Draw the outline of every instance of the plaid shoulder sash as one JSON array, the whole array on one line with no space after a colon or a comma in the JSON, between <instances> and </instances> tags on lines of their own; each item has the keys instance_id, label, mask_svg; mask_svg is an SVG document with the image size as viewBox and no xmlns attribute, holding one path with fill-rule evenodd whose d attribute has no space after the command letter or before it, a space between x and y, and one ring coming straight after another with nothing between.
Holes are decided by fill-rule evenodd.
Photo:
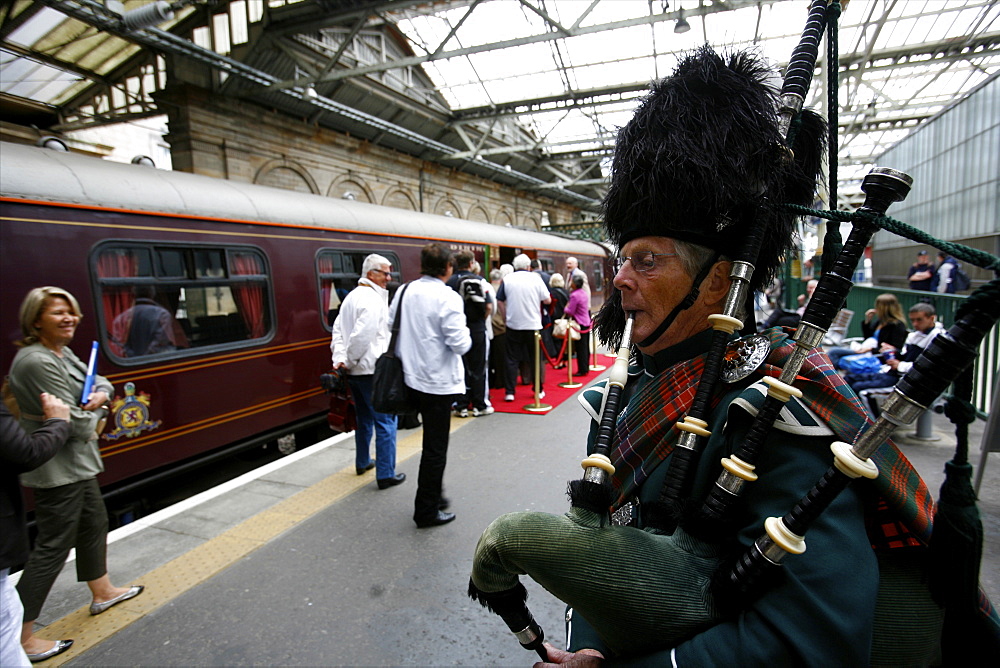
<instances>
[{"instance_id":1,"label":"plaid shoulder sash","mask_svg":"<svg viewBox=\"0 0 1000 668\"><path fill-rule=\"evenodd\" d=\"M658 374L637 391L618 421L612 458L617 471L611 479L617 495L616 507L630 497L674 448L678 434L673 425L690 409L704 365L705 354L680 362ZM875 452L873 459L879 469L879 476L874 482L877 492L884 501L881 512L874 508L868 515L878 517L870 533L879 548L926 544L930 537L934 503L926 485L894 443L889 441ZM834 432L840 440L851 443L868 422L864 409L856 395L836 371L825 353L815 349L807 357L794 384L803 392L803 400ZM796 344L781 328L772 328L762 333L770 339L771 350L765 362L746 383L748 385L764 376L778 377ZM714 411L723 395L733 390L722 385L710 404Z\"/></svg>"}]
</instances>

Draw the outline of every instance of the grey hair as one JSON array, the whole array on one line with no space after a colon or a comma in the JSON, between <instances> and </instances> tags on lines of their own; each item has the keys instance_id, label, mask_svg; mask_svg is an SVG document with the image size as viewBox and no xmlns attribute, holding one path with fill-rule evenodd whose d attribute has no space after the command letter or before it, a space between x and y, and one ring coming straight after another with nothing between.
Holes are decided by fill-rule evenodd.
<instances>
[{"instance_id":1,"label":"grey hair","mask_svg":"<svg viewBox=\"0 0 1000 668\"><path fill-rule=\"evenodd\" d=\"M389 265L391 268L391 262L386 258L378 254L370 254L364 259L362 269L362 276L366 277L369 272L376 269L380 269L384 265Z\"/></svg>"},{"instance_id":2,"label":"grey hair","mask_svg":"<svg viewBox=\"0 0 1000 668\"><path fill-rule=\"evenodd\" d=\"M692 277L696 276L706 263L710 261L716 255L716 251L707 247L692 243L675 239L671 239L678 257L682 264L686 273Z\"/></svg>"},{"instance_id":3,"label":"grey hair","mask_svg":"<svg viewBox=\"0 0 1000 668\"><path fill-rule=\"evenodd\" d=\"M514 271L514 267L510 264L505 263L500 266L501 278L505 277Z\"/></svg>"},{"instance_id":4,"label":"grey hair","mask_svg":"<svg viewBox=\"0 0 1000 668\"><path fill-rule=\"evenodd\" d=\"M553 273L550 279L550 287L562 288L565 287L565 282L561 274L557 273Z\"/></svg>"},{"instance_id":5,"label":"grey hair","mask_svg":"<svg viewBox=\"0 0 1000 668\"><path fill-rule=\"evenodd\" d=\"M919 312L927 316L936 316L936 310L934 306L928 303L920 302L910 306L908 313Z\"/></svg>"},{"instance_id":6,"label":"grey hair","mask_svg":"<svg viewBox=\"0 0 1000 668\"><path fill-rule=\"evenodd\" d=\"M529 269L531 260L526 254L518 254L513 260L513 268L515 271Z\"/></svg>"},{"instance_id":7,"label":"grey hair","mask_svg":"<svg viewBox=\"0 0 1000 668\"><path fill-rule=\"evenodd\" d=\"M491 281L497 281L502 279L503 275L500 269L492 269L489 276Z\"/></svg>"}]
</instances>

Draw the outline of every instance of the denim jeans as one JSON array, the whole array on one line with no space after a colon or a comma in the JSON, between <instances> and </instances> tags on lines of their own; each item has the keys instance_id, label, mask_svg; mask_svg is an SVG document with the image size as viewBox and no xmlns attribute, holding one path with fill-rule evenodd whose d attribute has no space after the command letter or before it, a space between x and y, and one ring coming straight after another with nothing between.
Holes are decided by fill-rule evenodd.
<instances>
[{"instance_id":1,"label":"denim jeans","mask_svg":"<svg viewBox=\"0 0 1000 668\"><path fill-rule=\"evenodd\" d=\"M355 432L356 454L356 468L361 469L371 464L370 445L374 430L376 451L376 479L380 480L395 477L397 419L395 415L376 412L372 406L372 393L373 375L349 375L348 380L355 403L357 422L357 428Z\"/></svg>"}]
</instances>

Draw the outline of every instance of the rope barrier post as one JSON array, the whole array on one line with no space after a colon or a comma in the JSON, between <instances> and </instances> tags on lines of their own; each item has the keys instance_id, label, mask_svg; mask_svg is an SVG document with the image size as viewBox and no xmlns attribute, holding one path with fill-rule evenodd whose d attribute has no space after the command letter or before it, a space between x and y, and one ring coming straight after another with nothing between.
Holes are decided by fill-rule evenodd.
<instances>
[{"instance_id":1,"label":"rope barrier post","mask_svg":"<svg viewBox=\"0 0 1000 668\"><path fill-rule=\"evenodd\" d=\"M589 371L604 371L607 367L603 365L597 364L597 356L596 337L595 337L592 324L591 329L591 334L589 343L591 354L591 364L589 367Z\"/></svg>"},{"instance_id":2,"label":"rope barrier post","mask_svg":"<svg viewBox=\"0 0 1000 668\"><path fill-rule=\"evenodd\" d=\"M573 373L573 339L572 334L574 321L570 320L570 324L567 328L565 339L566 343L566 361L567 381L557 384L561 387L571 389L582 387L583 383L574 380Z\"/></svg>"},{"instance_id":3,"label":"rope barrier post","mask_svg":"<svg viewBox=\"0 0 1000 668\"><path fill-rule=\"evenodd\" d=\"M541 334L537 329L534 333L534 402L523 407L524 410L531 412L546 412L552 409L552 405L541 403L540 399L541 389L541 381L540 377L541 373L540 354Z\"/></svg>"}]
</instances>

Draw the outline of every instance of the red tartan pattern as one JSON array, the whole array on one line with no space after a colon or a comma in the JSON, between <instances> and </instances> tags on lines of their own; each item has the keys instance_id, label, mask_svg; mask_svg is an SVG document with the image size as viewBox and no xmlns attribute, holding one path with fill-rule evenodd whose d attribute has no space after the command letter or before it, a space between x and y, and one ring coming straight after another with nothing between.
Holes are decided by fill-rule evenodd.
<instances>
[{"instance_id":1,"label":"red tartan pattern","mask_svg":"<svg viewBox=\"0 0 1000 668\"><path fill-rule=\"evenodd\" d=\"M611 481L617 493L616 507L624 502L647 479L650 472L672 452L678 433L674 426L692 404L704 362L704 354L689 360L680 362L658 374L637 393L617 425L615 446L611 458L617 470ZM873 520L869 534L875 547L903 547L928 543L931 533L934 502L927 487L909 462L892 441L887 441L872 457L879 470L879 476L874 482L878 493L886 501L884 509L870 508L868 514ZM813 349L804 362L794 385L803 392L803 400L834 432L840 440L851 444L869 421L860 400L836 371L825 353ZM780 327L763 332L770 340L772 349L767 359L755 375L778 377L796 344ZM722 387L713 398L712 409L730 388Z\"/></svg>"}]
</instances>

